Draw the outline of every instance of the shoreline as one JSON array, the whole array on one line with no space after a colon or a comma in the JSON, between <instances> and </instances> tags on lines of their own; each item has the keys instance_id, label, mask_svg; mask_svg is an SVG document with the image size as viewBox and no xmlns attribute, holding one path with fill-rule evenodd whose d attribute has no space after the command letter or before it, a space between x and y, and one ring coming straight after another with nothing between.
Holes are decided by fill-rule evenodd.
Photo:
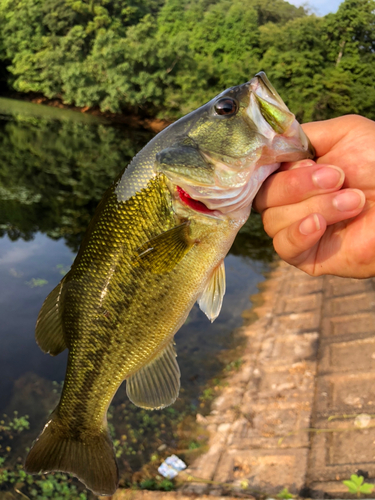
<instances>
[{"instance_id":1,"label":"shoreline","mask_svg":"<svg viewBox=\"0 0 375 500\"><path fill-rule=\"evenodd\" d=\"M37 94L26 94L11 92L2 94L1 97L19 101L23 101L44 106L73 111L84 114L89 115L107 120L111 123L125 125L136 128L142 128L158 133L168 126L173 123L173 120L167 120L149 117L140 115L129 109L129 114L106 112L102 112L98 107L79 107L72 105L64 104L59 98L49 99L47 97Z\"/></svg>"}]
</instances>

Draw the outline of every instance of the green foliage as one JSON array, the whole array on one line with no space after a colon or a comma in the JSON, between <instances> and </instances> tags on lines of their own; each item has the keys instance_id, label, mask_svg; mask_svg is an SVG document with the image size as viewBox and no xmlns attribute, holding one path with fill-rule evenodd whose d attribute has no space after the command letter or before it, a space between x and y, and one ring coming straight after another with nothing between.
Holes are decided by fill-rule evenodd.
<instances>
[{"instance_id":1,"label":"green foliage","mask_svg":"<svg viewBox=\"0 0 375 500\"><path fill-rule=\"evenodd\" d=\"M288 500L294 498L294 495L289 492L287 487L284 487L283 490L276 495L278 499L279 498L284 500Z\"/></svg>"},{"instance_id":2,"label":"green foliage","mask_svg":"<svg viewBox=\"0 0 375 500\"><path fill-rule=\"evenodd\" d=\"M8 436L12 440L14 432L19 434L24 430L29 429L30 423L29 425L28 415L18 417L18 412L14 410L14 414L13 418L8 417L7 415L3 415L3 419L0 422L0 426L1 440L3 440L4 436Z\"/></svg>"},{"instance_id":3,"label":"green foliage","mask_svg":"<svg viewBox=\"0 0 375 500\"><path fill-rule=\"evenodd\" d=\"M234 371L238 371L242 365L243 364L243 360L242 359L238 359L231 362L227 365L225 366L224 371L229 372Z\"/></svg>"},{"instance_id":4,"label":"green foliage","mask_svg":"<svg viewBox=\"0 0 375 500\"><path fill-rule=\"evenodd\" d=\"M38 92L50 98L61 98L65 103L119 112L125 109L161 116L177 117L195 108L225 88L246 81L260 69L265 70L280 93L301 120L324 119L352 112L375 118L375 90L373 84L375 76L375 0L344 0L336 13L320 18L282 0L114 0L4 0L0 5L0 57L8 67L8 84L20 92Z\"/></svg>"},{"instance_id":5,"label":"green foliage","mask_svg":"<svg viewBox=\"0 0 375 500\"><path fill-rule=\"evenodd\" d=\"M60 275L65 276L69 270L70 269L62 264L58 264L57 266L56 264L56 269L57 269Z\"/></svg>"},{"instance_id":6,"label":"green foliage","mask_svg":"<svg viewBox=\"0 0 375 500\"><path fill-rule=\"evenodd\" d=\"M32 278L30 281L26 282L25 283L31 288L41 287L49 283L48 282L48 281L44 279L38 278Z\"/></svg>"},{"instance_id":7,"label":"green foliage","mask_svg":"<svg viewBox=\"0 0 375 500\"><path fill-rule=\"evenodd\" d=\"M350 480L347 480L343 481L343 484L348 487L349 492L358 495L358 499L362 493L364 494L368 494L372 493L374 489L374 485L369 483L365 483L364 481L364 477L362 476L358 476L355 474L351 475L351 476Z\"/></svg>"},{"instance_id":8,"label":"green foliage","mask_svg":"<svg viewBox=\"0 0 375 500\"><path fill-rule=\"evenodd\" d=\"M194 450L197 449L201 447L201 443L195 441L191 441L188 446L189 451L190 450Z\"/></svg>"},{"instance_id":9,"label":"green foliage","mask_svg":"<svg viewBox=\"0 0 375 500\"><path fill-rule=\"evenodd\" d=\"M154 479L147 479L143 481L139 485L141 489L151 490L170 491L174 490L175 489L175 485L174 484L171 480L167 479L160 479L162 480Z\"/></svg>"},{"instance_id":10,"label":"green foliage","mask_svg":"<svg viewBox=\"0 0 375 500\"><path fill-rule=\"evenodd\" d=\"M15 489L23 495L36 500L46 500L50 499L61 500L86 500L87 496L85 492L79 491L73 479L66 474L55 473L44 476L33 476L28 474L24 471L23 466L8 459L8 455L18 443L20 434L28 430L30 426L28 415L19 416L15 410L13 418L3 414L3 418L0 422L0 452L2 455L0 458L0 490Z\"/></svg>"},{"instance_id":11,"label":"green foliage","mask_svg":"<svg viewBox=\"0 0 375 500\"><path fill-rule=\"evenodd\" d=\"M213 400L215 396L215 393L213 389L211 388L207 388L205 389L204 389L202 394L199 398L199 399L201 402L202 403L207 403Z\"/></svg>"},{"instance_id":12,"label":"green foliage","mask_svg":"<svg viewBox=\"0 0 375 500\"><path fill-rule=\"evenodd\" d=\"M15 488L30 499L41 500L55 499L56 500L87 500L87 492L79 491L76 485L72 483L72 479L68 475L59 473L42 476L42 479L28 474L24 471L22 465L18 465L12 469L0 469L0 487L5 488L8 486Z\"/></svg>"}]
</instances>

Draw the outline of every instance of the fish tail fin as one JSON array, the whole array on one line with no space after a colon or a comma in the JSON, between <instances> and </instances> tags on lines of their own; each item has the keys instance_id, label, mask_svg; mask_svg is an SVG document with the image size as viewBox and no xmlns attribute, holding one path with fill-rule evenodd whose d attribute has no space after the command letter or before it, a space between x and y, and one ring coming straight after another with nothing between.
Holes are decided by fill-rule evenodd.
<instances>
[{"instance_id":1,"label":"fish tail fin","mask_svg":"<svg viewBox=\"0 0 375 500\"><path fill-rule=\"evenodd\" d=\"M75 476L97 495L111 495L116 491L118 484L118 470L112 442L107 429L91 434L87 438L70 436L54 411L51 419L45 426L42 432L33 445L26 459L25 466L25 471L31 474L38 474L56 471L71 473Z\"/></svg>"}]
</instances>

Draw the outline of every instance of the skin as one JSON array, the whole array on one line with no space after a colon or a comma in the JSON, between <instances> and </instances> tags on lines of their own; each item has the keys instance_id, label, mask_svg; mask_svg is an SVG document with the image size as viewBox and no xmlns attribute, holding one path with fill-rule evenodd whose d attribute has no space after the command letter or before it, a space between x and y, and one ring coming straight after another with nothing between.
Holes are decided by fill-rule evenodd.
<instances>
[{"instance_id":1,"label":"skin","mask_svg":"<svg viewBox=\"0 0 375 500\"><path fill-rule=\"evenodd\" d=\"M254 209L261 213L266 232L272 237L275 249L282 259L313 276L331 274L344 277L367 278L375 275L375 122L356 115L349 115L330 120L304 124L303 128L316 150L316 162L309 160L283 164L281 168L264 183L254 201Z\"/></svg>"}]
</instances>

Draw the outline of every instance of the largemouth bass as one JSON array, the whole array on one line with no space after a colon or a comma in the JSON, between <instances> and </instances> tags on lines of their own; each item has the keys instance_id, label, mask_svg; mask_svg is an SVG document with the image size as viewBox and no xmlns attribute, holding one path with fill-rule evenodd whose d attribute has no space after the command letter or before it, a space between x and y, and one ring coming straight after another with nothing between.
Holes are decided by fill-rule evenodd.
<instances>
[{"instance_id":1,"label":"largemouth bass","mask_svg":"<svg viewBox=\"0 0 375 500\"><path fill-rule=\"evenodd\" d=\"M118 485L118 469L107 427L107 409L121 383L126 379L126 393L133 404L150 409L162 408L173 403L179 394L180 376L173 339L196 301L212 322L218 316L225 291L224 259L237 233L249 216L252 201L261 184L282 162L314 157L314 151L298 123L263 73L259 73L250 82L228 89L200 108L184 117L161 132L140 151L105 194L96 211L71 269L44 302L36 325L36 340L43 351L55 356L67 348L69 353L66 377L60 401L26 459L25 470L30 473L61 471L73 473L90 489L100 495L112 495Z\"/></svg>"}]
</instances>

